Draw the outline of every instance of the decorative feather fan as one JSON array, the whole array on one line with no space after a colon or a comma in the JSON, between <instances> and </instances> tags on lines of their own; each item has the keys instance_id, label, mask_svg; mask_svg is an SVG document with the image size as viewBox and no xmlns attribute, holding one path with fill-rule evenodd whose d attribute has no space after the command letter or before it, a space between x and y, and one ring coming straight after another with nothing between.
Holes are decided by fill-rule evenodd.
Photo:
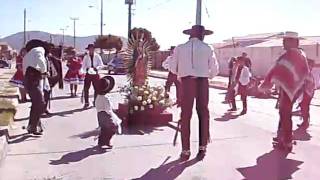
<instances>
[{"instance_id":1,"label":"decorative feather fan","mask_svg":"<svg viewBox=\"0 0 320 180\"><path fill-rule=\"evenodd\" d=\"M139 28L140 29L136 28L132 30L131 31L131 36L129 40L128 41L128 46L126 51L124 55L124 61L127 68L128 73L127 71L128 80L130 83L130 85L133 85L134 78L135 78L137 74L136 69L136 62L139 57L142 57L144 65L144 80L145 84L147 83L147 79L149 71L151 70L152 64L152 54L151 54L154 49L155 43L155 39L151 37L151 33L145 29Z\"/></svg>"}]
</instances>

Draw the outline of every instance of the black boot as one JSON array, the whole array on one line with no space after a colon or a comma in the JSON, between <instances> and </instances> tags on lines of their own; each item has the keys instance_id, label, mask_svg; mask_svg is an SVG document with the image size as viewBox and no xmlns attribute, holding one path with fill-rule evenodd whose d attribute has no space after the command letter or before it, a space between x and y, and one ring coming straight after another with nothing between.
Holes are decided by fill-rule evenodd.
<instances>
[{"instance_id":1,"label":"black boot","mask_svg":"<svg viewBox=\"0 0 320 180\"><path fill-rule=\"evenodd\" d=\"M231 102L232 108L227 111L237 111L236 102L234 98L232 101L231 99Z\"/></svg>"},{"instance_id":2,"label":"black boot","mask_svg":"<svg viewBox=\"0 0 320 180\"><path fill-rule=\"evenodd\" d=\"M241 113L241 115L243 115L247 113L247 102L245 101L243 101L243 109Z\"/></svg>"}]
</instances>

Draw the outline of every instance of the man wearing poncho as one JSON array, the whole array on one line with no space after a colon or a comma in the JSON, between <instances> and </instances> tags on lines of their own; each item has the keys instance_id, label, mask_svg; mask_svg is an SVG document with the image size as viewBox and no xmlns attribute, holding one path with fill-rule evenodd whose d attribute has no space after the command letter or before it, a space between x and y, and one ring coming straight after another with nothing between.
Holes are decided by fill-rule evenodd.
<instances>
[{"instance_id":1,"label":"man wearing poncho","mask_svg":"<svg viewBox=\"0 0 320 180\"><path fill-rule=\"evenodd\" d=\"M283 39L283 44L285 52L277 61L275 65L269 72L260 88L260 90L264 91L271 88L273 84L274 84L280 88L280 96L279 111L280 119L276 141L277 141L286 147L291 148L292 146L292 108L294 103L298 97L302 94L303 90L308 74L309 70L305 53L299 48L299 41L298 34L294 32L285 32Z\"/></svg>"}]
</instances>

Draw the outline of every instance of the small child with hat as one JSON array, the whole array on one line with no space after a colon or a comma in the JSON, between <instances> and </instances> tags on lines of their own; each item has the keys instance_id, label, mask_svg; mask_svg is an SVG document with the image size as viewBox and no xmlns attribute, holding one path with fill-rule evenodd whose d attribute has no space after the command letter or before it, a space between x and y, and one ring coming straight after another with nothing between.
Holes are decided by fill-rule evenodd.
<instances>
[{"instance_id":1,"label":"small child with hat","mask_svg":"<svg viewBox=\"0 0 320 180\"><path fill-rule=\"evenodd\" d=\"M98 139L98 145L101 146L109 146L111 149L110 141L114 134L119 133L117 134L121 134L121 119L114 113L109 100L106 94L110 92L113 88L115 84L115 81L113 77L109 76L105 76L99 80L97 90L97 96L95 102L96 102L95 106L96 106L98 120L99 126L101 129Z\"/></svg>"}]
</instances>

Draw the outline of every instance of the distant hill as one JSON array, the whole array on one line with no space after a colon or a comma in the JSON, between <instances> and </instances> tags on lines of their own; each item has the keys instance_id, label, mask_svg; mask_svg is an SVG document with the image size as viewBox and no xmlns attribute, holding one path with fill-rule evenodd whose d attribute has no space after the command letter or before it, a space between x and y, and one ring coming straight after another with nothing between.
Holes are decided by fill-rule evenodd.
<instances>
[{"instance_id":1,"label":"distant hill","mask_svg":"<svg viewBox=\"0 0 320 180\"><path fill-rule=\"evenodd\" d=\"M27 38L28 40L33 39L39 39L47 41L50 41L50 34L52 39L51 42L55 44L59 44L62 42L63 36L60 34L51 34L46 32L38 31L27 31ZM6 42L14 49L19 50L22 48L23 44L24 32L20 32L0 39L0 42ZM92 35L94 36L80 37L76 37L76 49L82 51L86 48L89 43L93 43L98 35ZM67 46L73 46L73 36L65 35L64 40L64 44ZM121 37L124 47L122 48L125 48L127 44L127 39L123 37Z\"/></svg>"}]
</instances>

